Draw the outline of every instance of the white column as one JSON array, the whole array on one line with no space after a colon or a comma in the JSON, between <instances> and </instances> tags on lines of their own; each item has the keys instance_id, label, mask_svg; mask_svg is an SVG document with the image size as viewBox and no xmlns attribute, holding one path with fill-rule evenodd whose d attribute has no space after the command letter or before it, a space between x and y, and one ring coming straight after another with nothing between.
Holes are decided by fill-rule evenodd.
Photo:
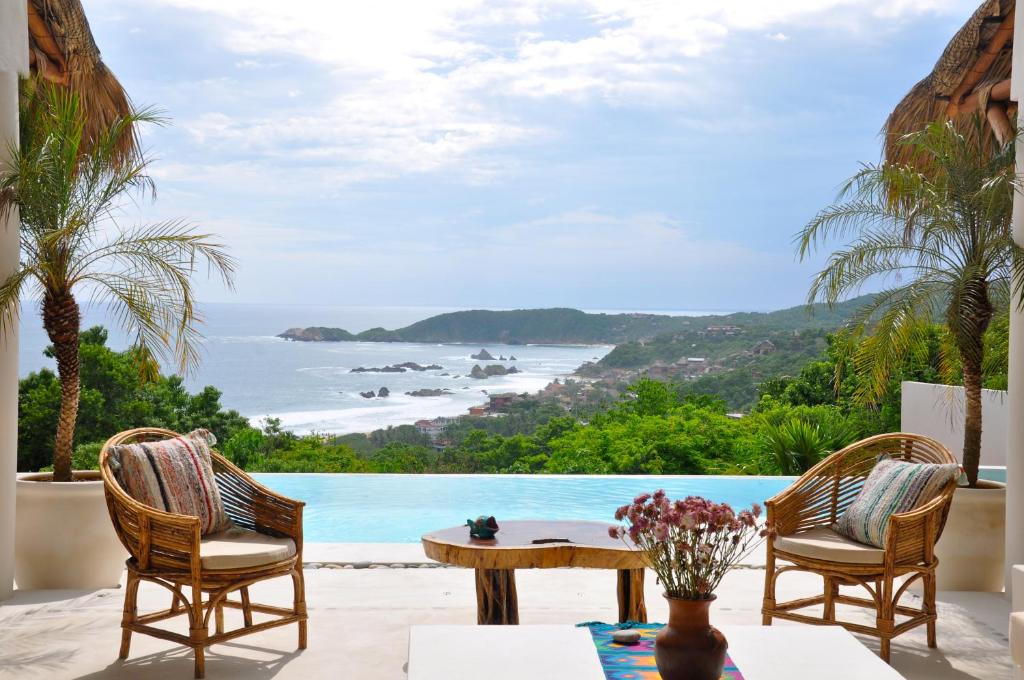
<instances>
[{"instance_id":1,"label":"white column","mask_svg":"<svg viewBox=\"0 0 1024 680\"><path fill-rule=\"evenodd\" d=\"M0 337L0 601L9 597L13 591L17 428L18 366L18 333L15 325ZM13 0L3 0L0 4L0 165L7 163L10 145L18 141L18 75L28 72L27 3ZM0 220L0 280L5 280L17 267L19 254L18 216L16 210L4 220Z\"/></svg>"},{"instance_id":2,"label":"white column","mask_svg":"<svg viewBox=\"0 0 1024 680\"><path fill-rule=\"evenodd\" d=\"M1015 564L1024 564L1024 313L1014 299L1011 305L1009 340L1008 418L1006 524L1006 577L1005 582L1008 596L1012 594L1013 586L1010 567ZM1014 196L1013 225L1014 240L1020 245L1024 245L1024 197L1019 193ZM1024 101L1024 78L1018 75L1011 80L1011 99L1018 102ZM1024 48L1014 51L1012 67L1014 74L1024 74ZM1016 166L1018 174L1024 170L1024 142L1018 141L1016 148ZM1024 41L1024 22L1016 22L1014 30L1014 40ZM1024 118L1018 112L1018 121L1023 122ZM1016 42L1020 46L1024 46L1024 42Z\"/></svg>"}]
</instances>

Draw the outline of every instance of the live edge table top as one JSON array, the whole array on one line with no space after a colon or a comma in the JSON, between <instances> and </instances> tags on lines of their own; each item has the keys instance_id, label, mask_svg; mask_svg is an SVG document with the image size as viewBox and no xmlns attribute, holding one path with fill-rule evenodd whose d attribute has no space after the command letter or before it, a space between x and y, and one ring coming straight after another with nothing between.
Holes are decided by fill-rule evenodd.
<instances>
[{"instance_id":1,"label":"live edge table top","mask_svg":"<svg viewBox=\"0 0 1024 680\"><path fill-rule=\"evenodd\" d=\"M584 521L511 520L499 522L500 528L494 540L471 539L467 525L430 532L421 537L426 556L439 562L476 569L507 570L537 568L575 567L624 570L643 569L645 565L642 553L608 534L609 523Z\"/></svg>"}]
</instances>

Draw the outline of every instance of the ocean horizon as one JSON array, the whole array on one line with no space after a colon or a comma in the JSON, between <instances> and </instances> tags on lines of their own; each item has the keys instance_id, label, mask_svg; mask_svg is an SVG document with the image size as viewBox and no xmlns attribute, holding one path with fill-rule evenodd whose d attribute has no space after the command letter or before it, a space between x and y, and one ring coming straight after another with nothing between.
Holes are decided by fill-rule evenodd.
<instances>
[{"instance_id":1,"label":"ocean horizon","mask_svg":"<svg viewBox=\"0 0 1024 680\"><path fill-rule=\"evenodd\" d=\"M222 405L238 411L256 425L266 417L279 418L285 428L300 434L365 432L427 418L462 415L471 406L486 402L488 393L538 391L557 378L569 376L583 363L599 359L612 349L612 345L485 345L494 357L506 356L505 366L515 365L519 373L479 380L467 376L476 361L469 356L483 348L479 345L419 343L314 343L286 341L275 336L291 327L330 326L357 332L375 327L399 328L434 315L468 308L446 307L376 307L234 303L209 303L201 306L204 336L201 363L184 381L193 393L210 384L222 392ZM27 302L23 307L20 328L19 374L23 377L42 368L54 368L54 362L42 354L49 343L35 307ZM131 343L107 314L105 307L83 305L83 329L102 324L109 330L108 346L119 351ZM384 373L351 373L354 368L384 366L411 361L422 365L437 364L444 368L426 372ZM583 310L598 313L653 313L680 316L716 314L702 311ZM449 392L437 397L416 397L405 394L419 389L441 389ZM367 399L359 393L388 387L389 397Z\"/></svg>"}]
</instances>

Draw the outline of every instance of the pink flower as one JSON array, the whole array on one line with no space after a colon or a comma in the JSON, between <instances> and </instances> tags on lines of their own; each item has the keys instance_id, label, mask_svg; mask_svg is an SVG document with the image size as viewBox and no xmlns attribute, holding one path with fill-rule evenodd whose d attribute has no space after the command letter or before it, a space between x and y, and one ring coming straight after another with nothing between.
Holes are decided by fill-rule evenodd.
<instances>
[{"instance_id":1,"label":"pink flower","mask_svg":"<svg viewBox=\"0 0 1024 680\"><path fill-rule=\"evenodd\" d=\"M641 505L647 502L651 498L651 494L646 493L636 496L634 500L634 504Z\"/></svg>"},{"instance_id":2,"label":"pink flower","mask_svg":"<svg viewBox=\"0 0 1024 680\"><path fill-rule=\"evenodd\" d=\"M653 532L656 540L661 541L667 541L669 534L669 526L663 522L659 522L655 524Z\"/></svg>"},{"instance_id":3,"label":"pink flower","mask_svg":"<svg viewBox=\"0 0 1024 680\"><path fill-rule=\"evenodd\" d=\"M616 539L621 539L623 536L625 531L622 526L610 526L608 529L608 533L611 538Z\"/></svg>"},{"instance_id":4,"label":"pink flower","mask_svg":"<svg viewBox=\"0 0 1024 680\"><path fill-rule=\"evenodd\" d=\"M618 521L622 521L626 517L630 507L630 505L624 505L616 509L614 517Z\"/></svg>"}]
</instances>

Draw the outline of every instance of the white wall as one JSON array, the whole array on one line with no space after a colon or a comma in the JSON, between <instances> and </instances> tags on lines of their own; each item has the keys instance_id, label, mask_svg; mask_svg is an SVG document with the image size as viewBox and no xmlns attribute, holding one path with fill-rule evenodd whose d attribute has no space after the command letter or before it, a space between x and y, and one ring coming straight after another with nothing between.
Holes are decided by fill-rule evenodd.
<instances>
[{"instance_id":1,"label":"white wall","mask_svg":"<svg viewBox=\"0 0 1024 680\"><path fill-rule=\"evenodd\" d=\"M930 436L947 446L958 458L962 456L963 447L964 391L962 387L957 387L905 381L902 385L901 422L902 431ZM1009 408L1006 391L987 390L983 391L983 424L981 466L1006 466L1006 455Z\"/></svg>"},{"instance_id":2,"label":"white wall","mask_svg":"<svg viewBox=\"0 0 1024 680\"><path fill-rule=\"evenodd\" d=\"M18 372L16 324L0 336L0 601L10 596L13 591L13 572L17 423ZM12 142L17 144L18 130L18 97L17 76L28 71L27 3L13 0L0 0L0 166L8 162L7 153ZM18 214L12 210L0 223L0 280L5 280L17 268L19 255Z\"/></svg>"}]
</instances>

